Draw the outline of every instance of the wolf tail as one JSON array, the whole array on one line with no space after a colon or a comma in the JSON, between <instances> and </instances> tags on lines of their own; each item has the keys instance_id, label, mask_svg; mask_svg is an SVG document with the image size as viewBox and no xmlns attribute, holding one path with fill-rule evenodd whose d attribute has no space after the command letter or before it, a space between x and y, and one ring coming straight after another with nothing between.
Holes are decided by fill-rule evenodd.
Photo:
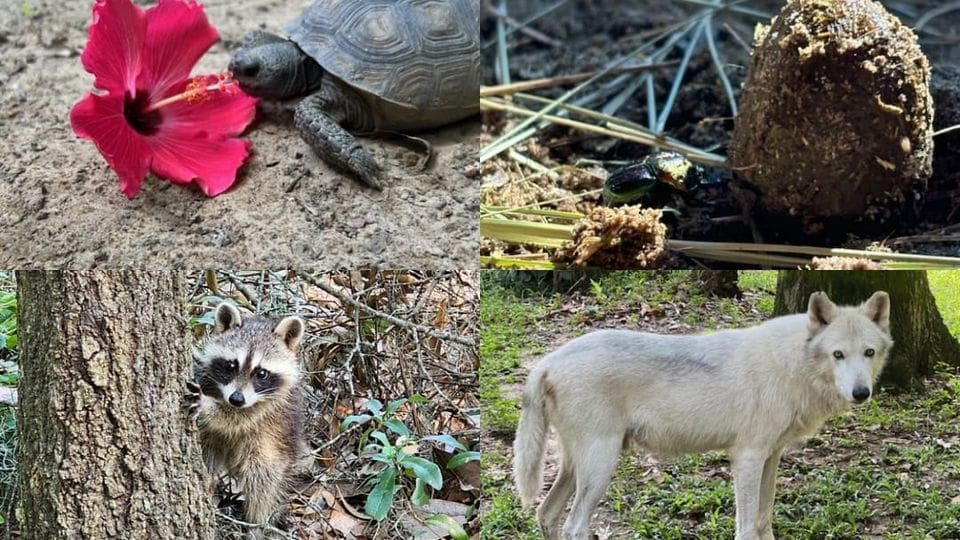
<instances>
[{"instance_id":1,"label":"wolf tail","mask_svg":"<svg viewBox=\"0 0 960 540\"><path fill-rule=\"evenodd\" d=\"M514 442L514 477L523 507L528 508L533 506L543 484L543 458L548 422L545 408L543 372L534 372L529 379L523 401L523 408Z\"/></svg>"}]
</instances>

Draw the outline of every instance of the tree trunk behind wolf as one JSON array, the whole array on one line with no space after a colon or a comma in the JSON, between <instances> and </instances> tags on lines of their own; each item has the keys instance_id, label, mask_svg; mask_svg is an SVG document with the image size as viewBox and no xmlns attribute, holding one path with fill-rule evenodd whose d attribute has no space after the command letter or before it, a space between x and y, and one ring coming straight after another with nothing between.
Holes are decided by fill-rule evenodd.
<instances>
[{"instance_id":1,"label":"tree trunk behind wolf","mask_svg":"<svg viewBox=\"0 0 960 540\"><path fill-rule=\"evenodd\" d=\"M775 315L805 312L810 294L822 290L837 304L860 304L877 290L887 291L891 299L891 331L895 344L880 382L906 388L918 385L923 376L932 374L937 363L943 362L954 365L960 364L960 344L951 336L940 315L929 287L926 273L922 271L781 271L778 276L775 309Z\"/></svg>"},{"instance_id":2,"label":"tree trunk behind wolf","mask_svg":"<svg viewBox=\"0 0 960 540\"><path fill-rule=\"evenodd\" d=\"M184 289L182 277L174 272L17 272L22 375L18 419L19 509L24 539L99 538L146 538L213 539L212 512L204 487L201 452L194 433L188 433L186 416L182 409L184 384L191 366L190 341L182 316Z\"/></svg>"}]
</instances>

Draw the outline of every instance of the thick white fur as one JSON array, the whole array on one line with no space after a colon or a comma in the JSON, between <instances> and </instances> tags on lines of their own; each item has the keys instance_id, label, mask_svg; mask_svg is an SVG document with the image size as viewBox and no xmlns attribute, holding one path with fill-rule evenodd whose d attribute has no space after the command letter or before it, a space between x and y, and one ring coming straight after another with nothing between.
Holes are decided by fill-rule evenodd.
<instances>
[{"instance_id":1,"label":"thick white fur","mask_svg":"<svg viewBox=\"0 0 960 540\"><path fill-rule=\"evenodd\" d=\"M577 338L544 358L529 376L523 410L515 441L514 475L524 507L532 507L541 488L544 442L549 424L556 429L563 452L560 473L536 514L545 538L561 538L560 522L567 502L573 495L573 506L561 532L567 540L590 540L589 519L608 486L622 448L631 442L660 457L719 449L728 450L735 483L737 540L773 540L772 512L777 464L784 448L816 432L827 418L848 408L855 400L854 393L869 396L893 343L889 333L889 296L878 291L860 307L836 307L823 292L811 295L807 313L776 318L754 327L696 336L674 336L605 329ZM843 354L842 360L834 357L835 350Z\"/></svg>"}]
</instances>

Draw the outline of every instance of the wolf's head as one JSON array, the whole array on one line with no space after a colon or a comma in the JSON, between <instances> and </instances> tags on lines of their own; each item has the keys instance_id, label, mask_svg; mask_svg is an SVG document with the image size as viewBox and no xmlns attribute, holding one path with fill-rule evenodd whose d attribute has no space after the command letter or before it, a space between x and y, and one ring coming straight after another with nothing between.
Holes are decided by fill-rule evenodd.
<instances>
[{"instance_id":1,"label":"wolf's head","mask_svg":"<svg viewBox=\"0 0 960 540\"><path fill-rule=\"evenodd\" d=\"M274 398L284 396L299 379L300 373L296 357L296 350L304 332L303 320L295 316L289 316L276 323L261 318L242 318L238 308L226 301L216 308L214 333L204 342L201 350L195 351L195 369L197 378L203 394L214 398L224 410L236 410L256 408Z\"/></svg>"},{"instance_id":2,"label":"wolf's head","mask_svg":"<svg viewBox=\"0 0 960 540\"><path fill-rule=\"evenodd\" d=\"M872 395L872 388L882 369L893 343L889 329L890 300L887 292L877 291L859 307L837 307L824 292L815 292L810 297L808 305L808 327L810 334L809 346L819 365L832 365L833 380L838 391L845 400L852 403L862 403Z\"/></svg>"}]
</instances>

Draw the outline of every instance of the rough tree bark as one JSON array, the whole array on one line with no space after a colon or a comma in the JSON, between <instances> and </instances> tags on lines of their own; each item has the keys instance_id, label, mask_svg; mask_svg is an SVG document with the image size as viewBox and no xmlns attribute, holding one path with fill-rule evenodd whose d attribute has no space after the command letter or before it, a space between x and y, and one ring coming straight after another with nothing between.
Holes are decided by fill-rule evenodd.
<instances>
[{"instance_id":1,"label":"rough tree bark","mask_svg":"<svg viewBox=\"0 0 960 540\"><path fill-rule=\"evenodd\" d=\"M204 487L201 449L182 408L184 384L191 366L190 341L182 316L183 281L178 273L133 271L47 272L17 272L21 357L20 405L18 415L19 504L24 539L109 538L148 539L213 539L212 509Z\"/></svg>"},{"instance_id":2,"label":"rough tree bark","mask_svg":"<svg viewBox=\"0 0 960 540\"><path fill-rule=\"evenodd\" d=\"M888 291L891 299L891 331L895 344L880 382L906 388L917 386L923 376L932 374L937 363L942 362L960 366L960 345L950 334L943 322L931 293L926 273L921 271L781 271L778 276L775 306L775 314L779 315L806 311L809 294L823 289L836 304L859 304L877 290Z\"/></svg>"},{"instance_id":3,"label":"rough tree bark","mask_svg":"<svg viewBox=\"0 0 960 540\"><path fill-rule=\"evenodd\" d=\"M704 292L722 298L732 298L740 296L742 293L738 285L738 270L692 270L692 276L700 283L699 288Z\"/></svg>"}]
</instances>

